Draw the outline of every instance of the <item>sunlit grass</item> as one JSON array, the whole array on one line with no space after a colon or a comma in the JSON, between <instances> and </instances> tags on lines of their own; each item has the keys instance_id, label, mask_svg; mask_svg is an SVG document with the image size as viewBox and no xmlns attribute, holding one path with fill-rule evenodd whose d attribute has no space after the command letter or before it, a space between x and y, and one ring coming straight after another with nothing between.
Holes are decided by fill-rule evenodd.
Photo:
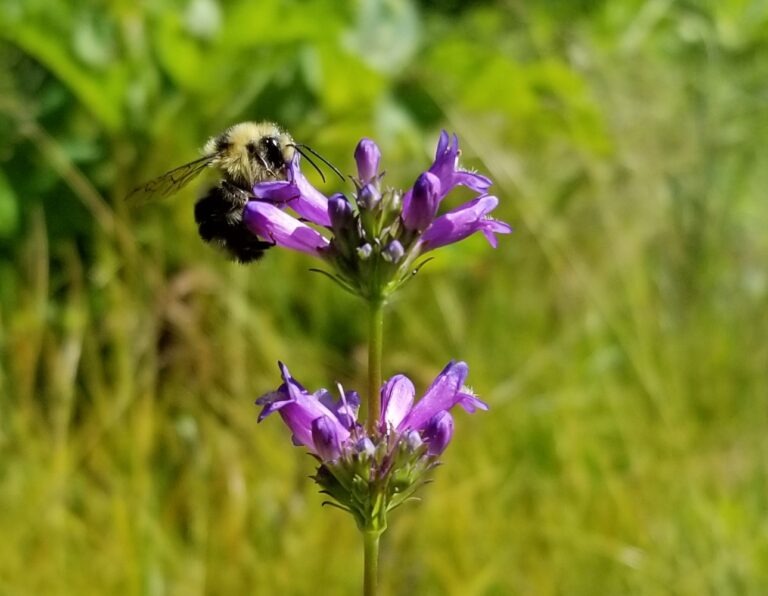
<instances>
[{"instance_id":1,"label":"sunlit grass","mask_svg":"<svg viewBox=\"0 0 768 596\"><path fill-rule=\"evenodd\" d=\"M440 252L394 303L386 330L385 371L409 373L421 391L451 357L468 361L472 387L492 405L489 414L457 417L456 436L421 503L396 511L384 540L381 566L384 594L760 595L768 592L768 440L765 433L768 389L768 296L765 185L766 109L750 95L754 68L729 64L727 55L664 52L666 36L644 48L648 11L612 38L576 46L579 78L538 62L517 74L534 78L531 88L563 85L579 105L531 104L532 119L496 127L497 116L456 105L450 83L429 85L429 94L466 149L466 157L497 181L501 217L516 227L494 253L480 239ZM315 274L304 257L275 251L252 269L230 264L196 239L190 215L189 197L137 213L120 204L94 218L93 243L85 250L76 239L52 238L58 220L40 208L30 208L27 233L2 266L0 331L0 594L357 594L361 557L355 525L339 511L325 509L310 480L313 460L290 447L286 430L271 420L257 426L253 399L275 385L279 358L306 384L363 387L365 337L356 301ZM410 184L393 166L387 179L398 186Z\"/></svg>"}]
</instances>

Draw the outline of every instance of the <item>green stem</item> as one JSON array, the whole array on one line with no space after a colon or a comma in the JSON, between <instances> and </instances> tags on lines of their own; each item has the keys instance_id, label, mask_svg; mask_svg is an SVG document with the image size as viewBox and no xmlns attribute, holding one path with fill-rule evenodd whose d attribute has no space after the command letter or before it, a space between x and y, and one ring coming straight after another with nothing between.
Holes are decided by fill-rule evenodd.
<instances>
[{"instance_id":1,"label":"green stem","mask_svg":"<svg viewBox=\"0 0 768 596\"><path fill-rule=\"evenodd\" d=\"M381 410L381 402L380 389L382 382L383 326L384 314L384 300L378 297L370 299L368 315L369 331L368 366L368 401L366 427L368 436L373 438L376 434ZM377 576L379 541L383 529L366 529L362 531L364 543L364 596L375 596L377 592Z\"/></svg>"},{"instance_id":2,"label":"green stem","mask_svg":"<svg viewBox=\"0 0 768 596\"><path fill-rule=\"evenodd\" d=\"M374 531L363 531L364 547L364 596L375 596L377 593L377 580L378 558L380 532Z\"/></svg>"},{"instance_id":3,"label":"green stem","mask_svg":"<svg viewBox=\"0 0 768 596\"><path fill-rule=\"evenodd\" d=\"M380 399L380 389L382 382L383 321L384 317L384 301L380 299L372 299L369 304L369 343L368 366L368 403L366 427L369 435L374 435L380 415L381 406Z\"/></svg>"}]
</instances>

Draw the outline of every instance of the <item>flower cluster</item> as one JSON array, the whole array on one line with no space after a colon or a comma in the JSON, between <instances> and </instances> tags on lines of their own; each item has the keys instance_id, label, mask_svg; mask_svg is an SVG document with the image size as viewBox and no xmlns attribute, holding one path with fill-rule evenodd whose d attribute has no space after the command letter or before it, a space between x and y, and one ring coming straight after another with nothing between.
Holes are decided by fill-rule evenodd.
<instances>
[{"instance_id":1,"label":"flower cluster","mask_svg":"<svg viewBox=\"0 0 768 596\"><path fill-rule=\"evenodd\" d=\"M373 432L367 432L357 419L360 398L356 392L346 392L339 386L340 400L335 400L325 388L311 393L293 378L285 365L279 364L283 381L279 388L259 398L256 403L264 407L258 421L277 411L292 432L294 444L306 447L321 463L315 478L325 494L333 498L335 505L352 513L361 529L383 531L386 525L386 513L409 498L425 480L425 475L434 465L451 440L453 432L453 419L449 411L457 404L469 412L488 409L464 384L469 371L464 362L451 362L442 371L420 399L414 403L415 391L413 383L405 375L396 375L385 382L381 390L382 410Z\"/></svg>"},{"instance_id":2,"label":"flower cluster","mask_svg":"<svg viewBox=\"0 0 768 596\"><path fill-rule=\"evenodd\" d=\"M337 400L325 388L311 393L292 377L286 366L280 363L283 384L256 401L262 408L259 421L277 411L292 433L294 444L305 447L320 463L314 479L331 499L329 503L350 512L365 535L380 535L386 527L388 512L413 496L452 439L454 425L451 411L457 404L470 413L488 407L464 385L469 370L464 362L450 362L417 402L413 383L405 375L395 375L382 384L380 375L383 309L388 297L417 271L425 261L416 261L429 251L459 241L478 231L495 247L497 234L510 233L510 225L489 217L499 200L488 192L492 181L480 174L460 168L458 138L442 131L433 162L406 191L383 187L380 149L371 139L360 140L354 153L358 175L352 178L355 188L350 197L338 194L328 197L313 187L300 171L298 153L286 168L286 179L259 183L253 188L254 198L244 207L243 222L258 238L318 257L331 267L330 277L369 303L369 392L366 424L359 422L360 395L340 387ZM470 190L474 197L453 210L441 213L440 207L447 195L459 185Z\"/></svg>"},{"instance_id":3,"label":"flower cluster","mask_svg":"<svg viewBox=\"0 0 768 596\"><path fill-rule=\"evenodd\" d=\"M355 151L357 174L351 199L342 194L327 197L312 186L300 171L298 153L289 165L286 180L260 183L253 188L255 199L245 206L244 222L255 235L278 245L320 257L334 268L333 278L347 289L367 299L383 300L412 276L416 259L433 249L457 242L476 232L481 232L492 246L496 246L496 235L511 232L510 225L489 217L499 200L488 192L492 182L485 176L459 168L459 139L443 131L438 142L434 162L416 180L413 187L404 192L382 187L379 147L370 139L361 139ZM473 199L439 216L440 204L457 185L466 187L477 194ZM290 208L296 215L290 214L284 207Z\"/></svg>"}]
</instances>

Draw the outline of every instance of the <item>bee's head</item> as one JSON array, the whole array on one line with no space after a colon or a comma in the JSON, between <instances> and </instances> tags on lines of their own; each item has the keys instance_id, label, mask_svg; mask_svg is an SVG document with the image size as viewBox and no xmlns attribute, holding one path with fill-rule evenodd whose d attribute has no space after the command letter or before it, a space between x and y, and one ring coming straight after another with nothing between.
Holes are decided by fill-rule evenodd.
<instances>
[{"instance_id":1,"label":"bee's head","mask_svg":"<svg viewBox=\"0 0 768 596\"><path fill-rule=\"evenodd\" d=\"M286 166L294 156L293 139L286 133L276 130L275 133L250 140L245 146L254 172L263 172L266 178L275 176L283 177Z\"/></svg>"},{"instance_id":2,"label":"bee's head","mask_svg":"<svg viewBox=\"0 0 768 596\"><path fill-rule=\"evenodd\" d=\"M293 139L289 134L283 131L275 124L246 122L235 125L208 143L204 151L218 154L217 164L231 181L246 188L250 188L256 182L285 178L286 167L294 155Z\"/></svg>"}]
</instances>

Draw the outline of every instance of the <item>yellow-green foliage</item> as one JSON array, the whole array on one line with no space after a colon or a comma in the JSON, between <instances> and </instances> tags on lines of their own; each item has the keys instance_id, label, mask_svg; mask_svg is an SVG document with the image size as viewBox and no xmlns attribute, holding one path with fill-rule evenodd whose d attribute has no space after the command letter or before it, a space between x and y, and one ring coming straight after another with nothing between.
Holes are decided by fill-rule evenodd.
<instances>
[{"instance_id":1,"label":"yellow-green foliage","mask_svg":"<svg viewBox=\"0 0 768 596\"><path fill-rule=\"evenodd\" d=\"M376 138L384 150L388 184L407 187L426 164L441 126L460 134L466 162L496 179L500 216L516 227L494 253L479 238L441 251L392 306L386 332L385 373L406 372L425 386L451 357L468 361L473 389L491 404L491 413L457 417L456 436L421 503L396 511L384 540L381 567L384 595L760 595L768 593L768 201L768 7L760 1L477 2L193 0L101 3L1 0L0 16L0 595L358 594L361 543L352 520L322 504L310 480L313 460L292 447L277 419L257 426L253 399L278 383L278 357L307 385L365 386L365 336L358 303L309 269L308 258L276 250L253 268L232 265L196 238L192 213L195 187L166 202L134 207L120 200L133 186L195 156L202 141L239 119L274 119L351 173L353 146L362 134Z\"/></svg>"}]
</instances>

